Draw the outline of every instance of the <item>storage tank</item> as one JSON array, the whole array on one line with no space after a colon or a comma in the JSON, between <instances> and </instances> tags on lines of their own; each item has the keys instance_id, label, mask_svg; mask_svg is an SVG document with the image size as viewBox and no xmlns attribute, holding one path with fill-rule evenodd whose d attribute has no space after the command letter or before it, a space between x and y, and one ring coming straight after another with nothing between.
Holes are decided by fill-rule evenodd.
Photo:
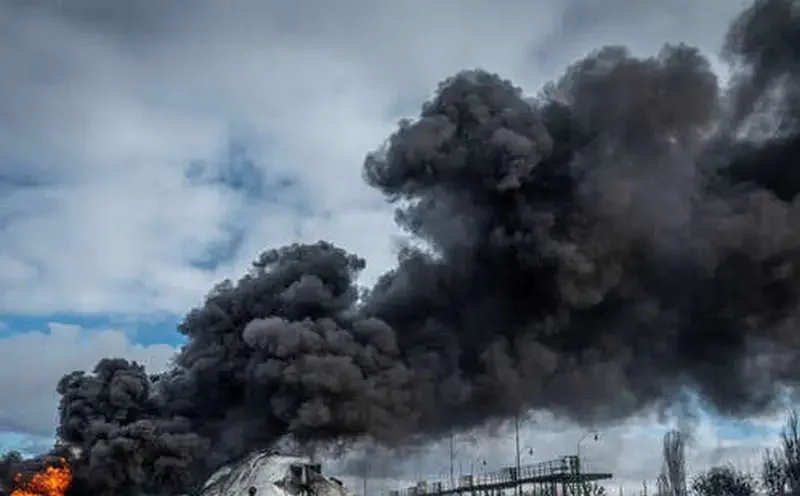
<instances>
[{"instance_id":1,"label":"storage tank","mask_svg":"<svg viewBox=\"0 0 800 496\"><path fill-rule=\"evenodd\" d=\"M213 474L199 491L195 495L200 496L349 496L341 482L335 479L326 477L321 473L321 466L306 457L281 455L266 451L252 454L237 462L222 468Z\"/></svg>"}]
</instances>

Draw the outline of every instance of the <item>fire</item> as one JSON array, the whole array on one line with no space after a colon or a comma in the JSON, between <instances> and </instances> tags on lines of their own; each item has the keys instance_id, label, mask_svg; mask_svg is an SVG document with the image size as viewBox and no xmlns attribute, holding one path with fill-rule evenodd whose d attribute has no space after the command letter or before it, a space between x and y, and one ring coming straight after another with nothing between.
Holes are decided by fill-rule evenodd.
<instances>
[{"instance_id":1,"label":"fire","mask_svg":"<svg viewBox=\"0 0 800 496\"><path fill-rule=\"evenodd\" d=\"M20 473L16 476L15 481L17 488L9 496L63 496L70 485L72 478L72 474L64 458L61 458L58 466L49 465L42 471L37 473L28 481L23 481Z\"/></svg>"}]
</instances>

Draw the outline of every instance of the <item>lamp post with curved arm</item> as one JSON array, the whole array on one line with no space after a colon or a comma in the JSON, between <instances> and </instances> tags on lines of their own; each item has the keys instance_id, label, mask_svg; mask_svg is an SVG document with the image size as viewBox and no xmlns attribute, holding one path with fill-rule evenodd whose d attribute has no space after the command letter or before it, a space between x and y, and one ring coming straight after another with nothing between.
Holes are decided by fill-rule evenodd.
<instances>
[{"instance_id":1,"label":"lamp post with curved arm","mask_svg":"<svg viewBox=\"0 0 800 496\"><path fill-rule=\"evenodd\" d=\"M593 436L593 441L598 441L600 433L597 431L590 431L585 433L581 436L576 444L576 466L575 468L578 475L581 471L581 464L580 460L581 448L582 443L590 436Z\"/></svg>"},{"instance_id":2,"label":"lamp post with curved arm","mask_svg":"<svg viewBox=\"0 0 800 496\"><path fill-rule=\"evenodd\" d=\"M515 437L515 453L516 455L515 460L516 464L515 473L515 496L520 496L521 492L521 489L519 481L520 479L520 447L519 424L519 413L516 413L514 417Z\"/></svg>"}]
</instances>

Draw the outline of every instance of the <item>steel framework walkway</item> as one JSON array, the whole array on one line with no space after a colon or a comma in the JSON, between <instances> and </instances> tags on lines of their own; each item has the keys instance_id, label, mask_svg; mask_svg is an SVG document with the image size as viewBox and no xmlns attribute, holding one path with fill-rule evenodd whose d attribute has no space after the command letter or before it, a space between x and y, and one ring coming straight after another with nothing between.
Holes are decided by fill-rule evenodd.
<instances>
[{"instance_id":1,"label":"steel framework walkway","mask_svg":"<svg viewBox=\"0 0 800 496\"><path fill-rule=\"evenodd\" d=\"M471 496L498 496L506 493L508 489L520 487L520 492L527 495L560 496L582 496L587 494L589 483L613 478L611 473L585 473L580 470L580 459L576 456L566 456L559 459L529 465L521 466L518 475L516 467L506 467L498 471L475 475L462 476L454 483L447 481L422 481L411 487L401 490L390 492L390 496L437 496L469 494Z\"/></svg>"}]
</instances>

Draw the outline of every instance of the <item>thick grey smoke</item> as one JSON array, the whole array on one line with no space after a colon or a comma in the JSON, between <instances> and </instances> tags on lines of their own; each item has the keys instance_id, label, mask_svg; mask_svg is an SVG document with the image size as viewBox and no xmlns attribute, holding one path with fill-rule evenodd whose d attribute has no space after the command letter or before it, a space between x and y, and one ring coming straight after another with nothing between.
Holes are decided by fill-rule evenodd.
<instances>
[{"instance_id":1,"label":"thick grey smoke","mask_svg":"<svg viewBox=\"0 0 800 496\"><path fill-rule=\"evenodd\" d=\"M568 68L565 75L531 99L502 77L475 69L445 80L415 120L404 121L381 149L367 156L364 178L397 206L397 220L416 240L375 287L361 293L355 282L365 261L327 242L289 246L264 252L244 278L219 284L179 327L188 340L169 373L150 379L139 366L119 360L102 361L93 374L74 373L61 380L61 438L83 450L72 462L78 475L73 494L112 495L134 490L168 494L192 487L222 463L290 435L304 442L335 442L367 436L390 446L433 437L526 410L544 409L580 422L616 422L649 407L668 408L691 389L724 415L742 416L770 409L799 380L797 313L800 284L800 207L795 200L800 184L795 162L800 159L800 10L793 0L759 0L734 23L725 45L736 74L733 88L722 90L706 59L690 46L667 46L653 58L635 59L623 47L605 47Z\"/></svg>"}]
</instances>

